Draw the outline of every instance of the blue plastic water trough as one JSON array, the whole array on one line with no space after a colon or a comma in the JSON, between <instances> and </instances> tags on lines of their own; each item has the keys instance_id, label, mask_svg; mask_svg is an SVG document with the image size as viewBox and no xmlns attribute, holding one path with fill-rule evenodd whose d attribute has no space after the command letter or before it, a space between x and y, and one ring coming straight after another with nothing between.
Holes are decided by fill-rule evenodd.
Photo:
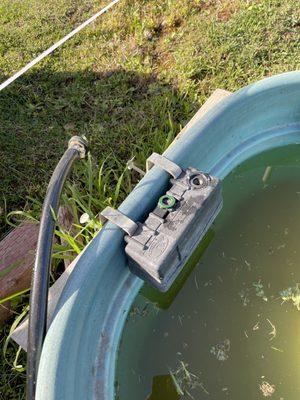
<instances>
[{"instance_id":1,"label":"blue plastic water trough","mask_svg":"<svg viewBox=\"0 0 300 400\"><path fill-rule=\"evenodd\" d=\"M109 222L86 249L70 278L60 298L55 317L46 337L39 370L37 388L37 400L88 400L93 399L110 400L114 399L114 387L115 367L118 344L126 317L132 303L142 284L141 280L130 273L126 264L124 249L123 232ZM300 142L300 72L292 72L266 79L251 85L235 93L224 100L217 109L210 112L202 119L188 130L180 139L165 152L166 156L184 168L191 166L211 173L222 179L236 166L251 156L271 148ZM135 189L120 206L120 210L134 220L142 220L154 206L158 198L166 189L168 174L154 167L142 180Z\"/></svg>"}]
</instances>

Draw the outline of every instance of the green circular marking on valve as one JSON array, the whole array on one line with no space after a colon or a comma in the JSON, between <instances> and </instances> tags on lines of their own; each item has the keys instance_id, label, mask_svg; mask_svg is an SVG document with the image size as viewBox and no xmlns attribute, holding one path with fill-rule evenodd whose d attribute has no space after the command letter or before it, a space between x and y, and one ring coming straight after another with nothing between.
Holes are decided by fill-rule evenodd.
<instances>
[{"instance_id":1,"label":"green circular marking on valve","mask_svg":"<svg viewBox=\"0 0 300 400\"><path fill-rule=\"evenodd\" d=\"M164 195L160 197L158 203L159 207L166 209L171 208L175 205L176 201L176 200L173 196L169 195Z\"/></svg>"}]
</instances>

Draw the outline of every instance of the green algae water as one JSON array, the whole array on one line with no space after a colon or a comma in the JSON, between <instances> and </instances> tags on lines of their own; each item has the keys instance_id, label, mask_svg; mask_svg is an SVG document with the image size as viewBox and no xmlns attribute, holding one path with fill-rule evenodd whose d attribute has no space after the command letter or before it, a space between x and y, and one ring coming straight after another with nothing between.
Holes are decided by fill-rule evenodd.
<instances>
[{"instance_id":1,"label":"green algae water","mask_svg":"<svg viewBox=\"0 0 300 400\"><path fill-rule=\"evenodd\" d=\"M234 170L223 182L224 207L214 224L169 292L162 294L145 285L132 306L123 333L119 350L116 378L116 398L122 400L154 400L209 399L252 400L268 398L279 400L298 400L300 395L300 188L300 146L295 145L273 150L252 158Z\"/></svg>"}]
</instances>

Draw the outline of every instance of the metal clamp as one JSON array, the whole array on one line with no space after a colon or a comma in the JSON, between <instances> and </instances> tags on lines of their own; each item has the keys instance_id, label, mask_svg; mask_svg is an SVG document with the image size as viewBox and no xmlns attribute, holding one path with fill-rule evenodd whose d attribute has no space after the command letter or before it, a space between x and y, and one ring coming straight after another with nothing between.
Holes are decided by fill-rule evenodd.
<instances>
[{"instance_id":1,"label":"metal clamp","mask_svg":"<svg viewBox=\"0 0 300 400\"><path fill-rule=\"evenodd\" d=\"M79 153L80 154L80 158L85 158L86 154L88 150L88 143L85 137L78 136L74 136L69 140L68 147L68 148L72 148L76 149Z\"/></svg>"},{"instance_id":2,"label":"metal clamp","mask_svg":"<svg viewBox=\"0 0 300 400\"><path fill-rule=\"evenodd\" d=\"M176 179L177 178L181 175L182 171L182 169L175 163L165 157L164 156L157 153L152 153L152 155L147 159L146 164L146 171L148 172L154 165L159 167L163 169Z\"/></svg>"},{"instance_id":3,"label":"metal clamp","mask_svg":"<svg viewBox=\"0 0 300 400\"><path fill-rule=\"evenodd\" d=\"M138 227L138 224L137 224L123 213L109 206L107 206L100 214L100 219L103 223L107 221L108 220L118 226L130 236L132 236Z\"/></svg>"}]
</instances>

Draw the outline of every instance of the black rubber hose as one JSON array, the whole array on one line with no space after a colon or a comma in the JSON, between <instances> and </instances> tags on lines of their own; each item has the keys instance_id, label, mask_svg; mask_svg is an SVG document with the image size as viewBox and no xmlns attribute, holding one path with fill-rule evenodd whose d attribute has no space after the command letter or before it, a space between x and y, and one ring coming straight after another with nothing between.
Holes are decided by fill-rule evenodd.
<instances>
[{"instance_id":1,"label":"black rubber hose","mask_svg":"<svg viewBox=\"0 0 300 400\"><path fill-rule=\"evenodd\" d=\"M66 180L73 164L76 159L85 157L87 150L87 142L81 137L75 136L70 139L68 147L55 169L49 183L43 205L38 240L35 262L33 271L30 298L28 340L27 363L27 386L26 391L28 400L34 400L35 396L37 376L42 347L46 332L48 292L54 231L56 224L54 216L57 215L61 193Z\"/></svg>"}]
</instances>

